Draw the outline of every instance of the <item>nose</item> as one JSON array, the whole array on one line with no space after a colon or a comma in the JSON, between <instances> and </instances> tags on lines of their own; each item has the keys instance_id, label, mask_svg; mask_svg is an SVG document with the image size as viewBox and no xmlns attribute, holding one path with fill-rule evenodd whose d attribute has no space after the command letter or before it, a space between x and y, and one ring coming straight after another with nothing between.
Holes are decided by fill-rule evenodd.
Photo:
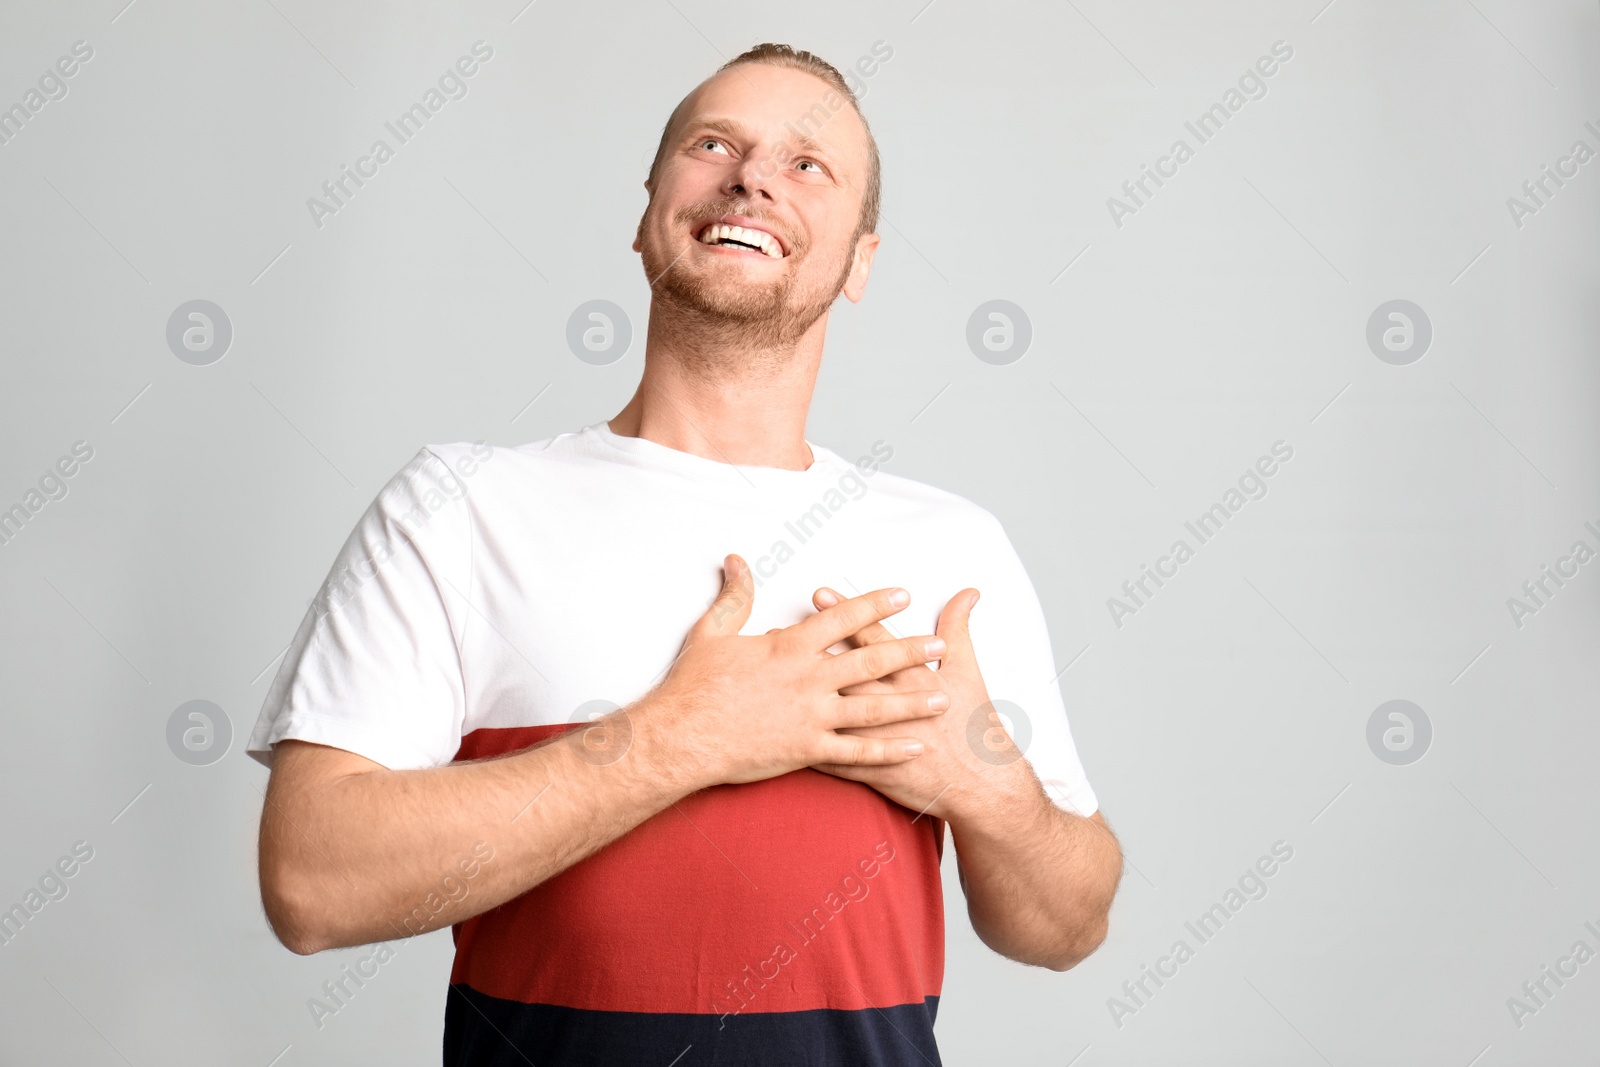
<instances>
[{"instance_id":1,"label":"nose","mask_svg":"<svg viewBox=\"0 0 1600 1067\"><path fill-rule=\"evenodd\" d=\"M730 194L751 199L759 198L769 201L773 199L768 188L776 168L776 163L771 154L752 153L730 171L724 182L724 191Z\"/></svg>"}]
</instances>

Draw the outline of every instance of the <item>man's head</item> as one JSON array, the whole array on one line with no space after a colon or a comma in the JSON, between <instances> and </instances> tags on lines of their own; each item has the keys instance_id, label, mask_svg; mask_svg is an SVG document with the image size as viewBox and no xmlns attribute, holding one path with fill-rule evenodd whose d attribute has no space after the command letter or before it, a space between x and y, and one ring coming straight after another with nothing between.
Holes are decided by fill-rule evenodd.
<instances>
[{"instance_id":1,"label":"man's head","mask_svg":"<svg viewBox=\"0 0 1600 1067\"><path fill-rule=\"evenodd\" d=\"M877 147L847 83L831 65L809 53L765 43L733 59L683 99L668 120L645 186L650 196L633 248L641 252L655 300L683 322L716 329L739 347L787 350L825 313L842 290L852 302L861 298L877 243L879 172ZM748 233L717 228L718 224L742 226Z\"/></svg>"}]
</instances>

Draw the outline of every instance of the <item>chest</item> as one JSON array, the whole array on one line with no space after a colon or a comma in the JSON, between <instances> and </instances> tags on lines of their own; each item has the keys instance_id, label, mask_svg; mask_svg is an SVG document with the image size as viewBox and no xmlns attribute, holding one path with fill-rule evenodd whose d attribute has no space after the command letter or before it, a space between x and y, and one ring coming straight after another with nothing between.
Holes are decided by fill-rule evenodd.
<instances>
[{"instance_id":1,"label":"chest","mask_svg":"<svg viewBox=\"0 0 1600 1067\"><path fill-rule=\"evenodd\" d=\"M647 512L624 523L599 514L580 526L553 522L525 522L514 536L487 536L474 566L474 606L466 622L461 654L469 695L469 727L542 725L578 721L638 699L667 673L687 634L721 590L723 555L736 552L750 565L756 584L751 615L739 632L752 636L795 624L815 613L811 594L824 584L847 597L898 584L912 592L911 605L884 622L898 637L933 633L943 603L962 586L960 568L906 531L839 513L823 524L778 508L704 514L688 507Z\"/></svg>"}]
</instances>

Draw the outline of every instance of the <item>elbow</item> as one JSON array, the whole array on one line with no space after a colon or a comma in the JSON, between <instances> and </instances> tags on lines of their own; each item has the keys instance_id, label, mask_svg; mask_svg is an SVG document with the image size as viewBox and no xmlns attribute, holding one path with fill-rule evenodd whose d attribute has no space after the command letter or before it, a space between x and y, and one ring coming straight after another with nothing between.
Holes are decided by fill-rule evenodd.
<instances>
[{"instance_id":1,"label":"elbow","mask_svg":"<svg viewBox=\"0 0 1600 1067\"><path fill-rule=\"evenodd\" d=\"M1109 916L1121 879L1123 860L1120 848L1113 844L1100 886L1085 903L1086 916L1075 923L1060 952L1042 964L1052 970L1062 972L1072 969L1095 952L1105 941L1109 932Z\"/></svg>"},{"instance_id":2,"label":"elbow","mask_svg":"<svg viewBox=\"0 0 1600 1067\"><path fill-rule=\"evenodd\" d=\"M264 864L261 869L260 884L263 908L270 928L280 943L296 955L309 956L334 946L334 942L319 922L322 917L310 903L311 894L304 892L292 874L281 869L281 865Z\"/></svg>"},{"instance_id":3,"label":"elbow","mask_svg":"<svg viewBox=\"0 0 1600 1067\"><path fill-rule=\"evenodd\" d=\"M997 953L1016 962L1060 972L1071 970L1095 952L1105 940L1108 932L1108 924L1105 914L1101 913L1097 919L1061 931L1058 938L1021 939L1014 933L1008 936L974 921L974 928L981 941Z\"/></svg>"},{"instance_id":4,"label":"elbow","mask_svg":"<svg viewBox=\"0 0 1600 1067\"><path fill-rule=\"evenodd\" d=\"M310 956L334 946L329 942L318 938L306 932L290 927L284 927L273 921L272 927L281 944L295 954L301 956Z\"/></svg>"},{"instance_id":5,"label":"elbow","mask_svg":"<svg viewBox=\"0 0 1600 1067\"><path fill-rule=\"evenodd\" d=\"M1040 965L1057 972L1064 972L1073 969L1096 951L1106 939L1109 927L1108 921L1103 915L1097 923L1086 929L1078 931L1078 935L1071 944L1049 958L1040 961Z\"/></svg>"}]
</instances>

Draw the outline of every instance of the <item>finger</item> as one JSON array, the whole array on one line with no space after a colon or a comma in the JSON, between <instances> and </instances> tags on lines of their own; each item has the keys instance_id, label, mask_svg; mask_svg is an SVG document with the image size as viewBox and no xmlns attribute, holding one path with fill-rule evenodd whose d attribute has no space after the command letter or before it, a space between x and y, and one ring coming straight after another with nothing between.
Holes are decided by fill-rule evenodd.
<instances>
[{"instance_id":1,"label":"finger","mask_svg":"<svg viewBox=\"0 0 1600 1067\"><path fill-rule=\"evenodd\" d=\"M941 671L952 662L959 664L971 663L975 658L972 649L970 634L970 614L980 595L976 588L967 588L952 597L941 611L936 627L936 633L947 641L949 653L941 664Z\"/></svg>"},{"instance_id":2,"label":"finger","mask_svg":"<svg viewBox=\"0 0 1600 1067\"><path fill-rule=\"evenodd\" d=\"M878 738L844 734L830 734L824 739L817 763L848 766L876 766L903 763L920 756L924 747L922 742L913 738Z\"/></svg>"},{"instance_id":3,"label":"finger","mask_svg":"<svg viewBox=\"0 0 1600 1067\"><path fill-rule=\"evenodd\" d=\"M938 715L950 706L950 698L941 690L896 693L895 692L842 696L833 704L834 712L827 726L835 730L871 726Z\"/></svg>"},{"instance_id":4,"label":"finger","mask_svg":"<svg viewBox=\"0 0 1600 1067\"><path fill-rule=\"evenodd\" d=\"M899 588L884 588L853 598L842 601L815 614L790 628L806 648L820 652L871 624L903 610L910 602L909 592Z\"/></svg>"},{"instance_id":5,"label":"finger","mask_svg":"<svg viewBox=\"0 0 1600 1067\"><path fill-rule=\"evenodd\" d=\"M910 667L921 666L946 654L947 648L942 638L924 635L868 645L832 656L821 667L827 688L836 691L857 683L885 678Z\"/></svg>"},{"instance_id":6,"label":"finger","mask_svg":"<svg viewBox=\"0 0 1600 1067\"><path fill-rule=\"evenodd\" d=\"M747 564L736 554L729 554L723 560L724 576L723 585L717 596L690 631L690 637L720 634L736 634L749 619L753 605L753 580Z\"/></svg>"},{"instance_id":7,"label":"finger","mask_svg":"<svg viewBox=\"0 0 1600 1067\"><path fill-rule=\"evenodd\" d=\"M873 622L846 638L853 647L860 647L865 644L893 640L897 637L880 622ZM837 593L827 587L820 587L814 595L814 602L821 611L838 603L842 600Z\"/></svg>"}]
</instances>

